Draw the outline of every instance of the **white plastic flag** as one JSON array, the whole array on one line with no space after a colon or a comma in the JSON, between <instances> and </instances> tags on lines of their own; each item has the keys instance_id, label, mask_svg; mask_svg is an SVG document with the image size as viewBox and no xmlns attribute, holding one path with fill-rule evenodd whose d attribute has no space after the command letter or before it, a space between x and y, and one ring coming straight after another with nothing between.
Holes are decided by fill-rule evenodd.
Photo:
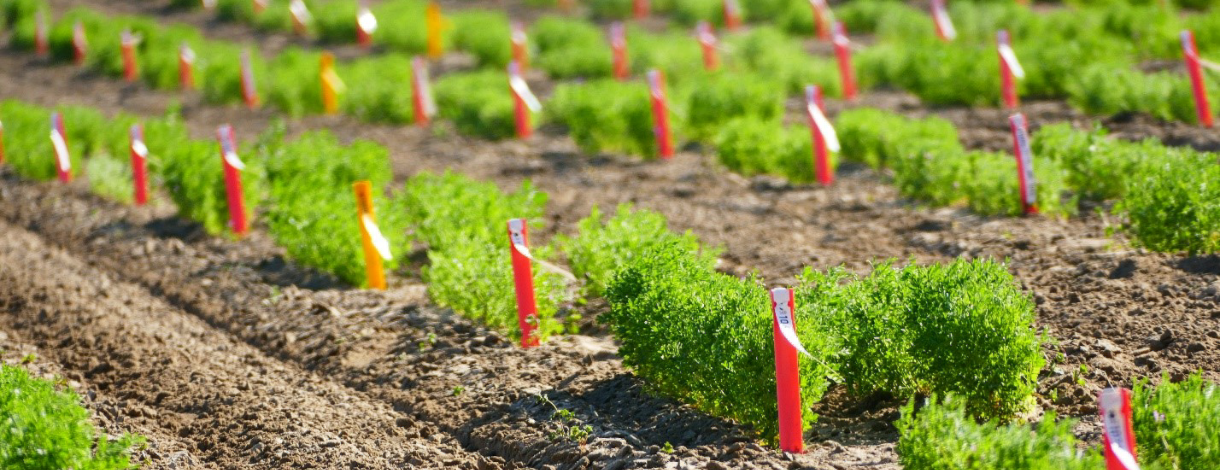
<instances>
[{"instance_id":1,"label":"white plastic flag","mask_svg":"<svg viewBox=\"0 0 1220 470\"><path fill-rule=\"evenodd\" d=\"M361 215L361 222L369 236L370 240L380 256L387 261L392 260L389 242L380 231L377 225L368 214Z\"/></svg>"},{"instance_id":2,"label":"white plastic flag","mask_svg":"<svg viewBox=\"0 0 1220 470\"><path fill-rule=\"evenodd\" d=\"M813 357L802 345L796 332L794 325L794 313L791 308L791 291L786 288L773 288L771 292L774 305L773 312L781 334L795 349L809 357Z\"/></svg>"}]
</instances>

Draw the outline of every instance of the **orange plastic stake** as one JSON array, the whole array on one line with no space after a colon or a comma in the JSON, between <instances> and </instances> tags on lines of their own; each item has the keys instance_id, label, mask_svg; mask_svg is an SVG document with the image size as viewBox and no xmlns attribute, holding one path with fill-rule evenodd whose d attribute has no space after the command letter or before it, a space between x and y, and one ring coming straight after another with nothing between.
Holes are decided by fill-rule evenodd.
<instances>
[{"instance_id":1,"label":"orange plastic stake","mask_svg":"<svg viewBox=\"0 0 1220 470\"><path fill-rule=\"evenodd\" d=\"M66 138L63 116L57 112L51 113L51 126L50 139L55 153L58 177L62 183L68 183L72 180L70 154Z\"/></svg>"},{"instance_id":2,"label":"orange plastic stake","mask_svg":"<svg viewBox=\"0 0 1220 470\"><path fill-rule=\"evenodd\" d=\"M559 0L559 7L561 11L565 13L569 13L573 10L574 6L574 0Z\"/></svg>"},{"instance_id":3,"label":"orange plastic stake","mask_svg":"<svg viewBox=\"0 0 1220 470\"><path fill-rule=\"evenodd\" d=\"M613 22L610 27L610 39L613 57L613 73L615 78L619 80L626 80L629 76L629 67L627 53L627 42L625 34L625 28L621 22Z\"/></svg>"},{"instance_id":4,"label":"orange plastic stake","mask_svg":"<svg viewBox=\"0 0 1220 470\"><path fill-rule=\"evenodd\" d=\"M654 130L659 156L664 159L672 158L674 151L670 126L664 74L658 70L654 69L648 72L647 79L650 91L654 121Z\"/></svg>"},{"instance_id":5,"label":"orange plastic stake","mask_svg":"<svg viewBox=\"0 0 1220 470\"><path fill-rule=\"evenodd\" d=\"M428 4L426 11L427 45L427 54L430 59L439 59L444 54L442 37L444 26L444 18L439 5L434 1Z\"/></svg>"},{"instance_id":6,"label":"orange plastic stake","mask_svg":"<svg viewBox=\"0 0 1220 470\"><path fill-rule=\"evenodd\" d=\"M193 69L196 57L194 52L185 41L180 47L179 52L179 65L180 87L184 90L190 90L195 88Z\"/></svg>"},{"instance_id":7,"label":"orange plastic stake","mask_svg":"<svg viewBox=\"0 0 1220 470\"><path fill-rule=\"evenodd\" d=\"M372 200L372 184L368 181L359 181L353 184L357 203L358 217L366 267L366 278L367 286L372 289L385 290L387 286L382 260L391 260L389 244L376 225L375 220L374 206Z\"/></svg>"},{"instance_id":8,"label":"orange plastic stake","mask_svg":"<svg viewBox=\"0 0 1220 470\"><path fill-rule=\"evenodd\" d=\"M997 34L997 45L1000 62L1000 68L1002 87L1002 95L1005 106L1011 109L1019 107L1019 98L1016 87L1016 79L1024 77L1024 72L1010 44L1010 36L1006 30L1000 30Z\"/></svg>"},{"instance_id":9,"label":"orange plastic stake","mask_svg":"<svg viewBox=\"0 0 1220 470\"><path fill-rule=\"evenodd\" d=\"M517 135L519 139L528 139L532 134L531 113L541 112L541 103L532 92L520 72L519 64L514 61L508 65L508 71L510 90L514 99L514 110Z\"/></svg>"},{"instance_id":10,"label":"orange plastic stake","mask_svg":"<svg viewBox=\"0 0 1220 470\"><path fill-rule=\"evenodd\" d=\"M850 41L846 33L845 25L841 22L835 22L833 29L833 43L839 68L843 97L848 100L854 100L857 94L857 90L850 46Z\"/></svg>"},{"instance_id":11,"label":"orange plastic stake","mask_svg":"<svg viewBox=\"0 0 1220 470\"><path fill-rule=\"evenodd\" d=\"M361 4L357 13L356 24L357 41L360 46L367 48L372 47L372 37L378 27L378 21L369 8Z\"/></svg>"},{"instance_id":12,"label":"orange plastic stake","mask_svg":"<svg viewBox=\"0 0 1220 470\"><path fill-rule=\"evenodd\" d=\"M1010 125L1012 132L1014 147L1014 153L1016 157L1019 183L1024 214L1029 215L1038 214L1036 203L1036 181L1034 175L1032 151L1029 143L1028 128L1025 116L1019 113L1010 117Z\"/></svg>"},{"instance_id":13,"label":"orange plastic stake","mask_svg":"<svg viewBox=\"0 0 1220 470\"><path fill-rule=\"evenodd\" d=\"M538 346L540 342L536 331L539 325L532 271L532 257L528 248L528 227L525 219L510 219L507 223L518 313L521 336L521 347L526 348Z\"/></svg>"},{"instance_id":14,"label":"orange plastic stake","mask_svg":"<svg viewBox=\"0 0 1220 470\"><path fill-rule=\"evenodd\" d=\"M345 87L342 81L335 71L334 66L334 55L328 52L324 52L321 56L320 63L320 71L321 95L325 114L336 115L339 110L338 95Z\"/></svg>"},{"instance_id":15,"label":"orange plastic stake","mask_svg":"<svg viewBox=\"0 0 1220 470\"><path fill-rule=\"evenodd\" d=\"M234 135L232 127L226 124L219 127L217 132L220 145L225 182L227 200L230 217L229 226L237 236L244 235L248 229L246 212L244 206L244 200L240 172L245 169L244 163L238 157Z\"/></svg>"},{"instance_id":16,"label":"orange plastic stake","mask_svg":"<svg viewBox=\"0 0 1220 470\"><path fill-rule=\"evenodd\" d=\"M258 15L262 13L266 10L267 6L266 0L252 0L252 4L254 13Z\"/></svg>"},{"instance_id":17,"label":"orange plastic stake","mask_svg":"<svg viewBox=\"0 0 1220 470\"><path fill-rule=\"evenodd\" d=\"M289 5L289 9L293 25L294 32L299 35L306 35L308 32L308 27L312 20L312 16L307 6L303 0L292 0Z\"/></svg>"},{"instance_id":18,"label":"orange plastic stake","mask_svg":"<svg viewBox=\"0 0 1220 470\"><path fill-rule=\"evenodd\" d=\"M1189 74L1191 78L1198 120L1204 126L1209 128L1213 126L1214 117L1211 111L1199 56L1193 32L1186 30L1179 33Z\"/></svg>"},{"instance_id":19,"label":"orange plastic stake","mask_svg":"<svg viewBox=\"0 0 1220 470\"><path fill-rule=\"evenodd\" d=\"M133 124L130 128L129 135L131 159L133 175L134 193L135 205L143 205L147 203L148 197L148 188L146 167L148 154L148 149L144 141L144 134L142 124Z\"/></svg>"},{"instance_id":20,"label":"orange plastic stake","mask_svg":"<svg viewBox=\"0 0 1220 470\"><path fill-rule=\"evenodd\" d=\"M139 37L133 34L129 31L123 31L121 34L121 52L124 71L124 79L129 82L133 82L137 80L138 76L138 69L136 51L136 47L139 42Z\"/></svg>"},{"instance_id":21,"label":"orange plastic stake","mask_svg":"<svg viewBox=\"0 0 1220 470\"><path fill-rule=\"evenodd\" d=\"M742 22L741 7L737 0L723 0L723 8L724 20L726 28L731 31L737 31L741 26Z\"/></svg>"},{"instance_id":22,"label":"orange plastic stake","mask_svg":"<svg viewBox=\"0 0 1220 470\"><path fill-rule=\"evenodd\" d=\"M412 83L414 118L416 124L420 127L427 127L431 119L437 112L437 107L431 91L429 73L427 64L423 58L417 56L412 59Z\"/></svg>"},{"instance_id":23,"label":"orange plastic stake","mask_svg":"<svg viewBox=\"0 0 1220 470\"><path fill-rule=\"evenodd\" d=\"M83 65L85 61L87 49L88 48L87 41L86 32L83 25L80 21L76 21L73 26L73 36L72 41L74 56L74 63L78 65Z\"/></svg>"},{"instance_id":24,"label":"orange plastic stake","mask_svg":"<svg viewBox=\"0 0 1220 470\"><path fill-rule=\"evenodd\" d=\"M254 109L258 107L260 103L260 99L257 90L250 51L248 50L243 50L240 56L241 66L241 74L243 98L248 109Z\"/></svg>"},{"instance_id":25,"label":"orange plastic stake","mask_svg":"<svg viewBox=\"0 0 1220 470\"><path fill-rule=\"evenodd\" d=\"M1136 470L1140 468L1136 459L1136 440L1132 425L1131 390L1119 388L1108 388L1101 391L1099 395L1099 411L1101 415L1103 427L1103 450L1105 457L1107 470Z\"/></svg>"},{"instance_id":26,"label":"orange plastic stake","mask_svg":"<svg viewBox=\"0 0 1220 470\"><path fill-rule=\"evenodd\" d=\"M527 33L523 25L519 22L513 22L511 26L511 37L512 59L518 63L523 71L529 69L529 59Z\"/></svg>"},{"instance_id":27,"label":"orange plastic stake","mask_svg":"<svg viewBox=\"0 0 1220 470\"><path fill-rule=\"evenodd\" d=\"M941 40L948 42L956 38L956 30L946 9L945 0L931 0L931 6L932 14L936 29L936 33Z\"/></svg>"},{"instance_id":28,"label":"orange plastic stake","mask_svg":"<svg viewBox=\"0 0 1220 470\"><path fill-rule=\"evenodd\" d=\"M638 20L639 19L643 19L649 16L650 12L650 0L633 0L633 17Z\"/></svg>"},{"instance_id":29,"label":"orange plastic stake","mask_svg":"<svg viewBox=\"0 0 1220 470\"><path fill-rule=\"evenodd\" d=\"M833 14L825 0L809 0L812 11L815 24L816 34L819 39L828 40L831 38L830 27L833 21Z\"/></svg>"},{"instance_id":30,"label":"orange plastic stake","mask_svg":"<svg viewBox=\"0 0 1220 470\"><path fill-rule=\"evenodd\" d=\"M45 13L40 9L35 16L35 52L40 55L45 55L49 53L49 46L47 26Z\"/></svg>"},{"instance_id":31,"label":"orange plastic stake","mask_svg":"<svg viewBox=\"0 0 1220 470\"><path fill-rule=\"evenodd\" d=\"M839 152L840 146L836 133L824 112L824 105L821 89L815 85L809 85L806 89L806 107L808 119L810 124L813 148L816 178L822 186L829 186L833 183L834 175L829 152Z\"/></svg>"},{"instance_id":32,"label":"orange plastic stake","mask_svg":"<svg viewBox=\"0 0 1220 470\"><path fill-rule=\"evenodd\" d=\"M707 71L716 71L719 67L719 61L717 49L718 42L710 23L706 21L700 21L697 26L696 31L697 37L702 49L704 66Z\"/></svg>"},{"instance_id":33,"label":"orange plastic stake","mask_svg":"<svg viewBox=\"0 0 1220 470\"><path fill-rule=\"evenodd\" d=\"M802 413L800 401L799 361L798 351L809 355L800 342L795 329L795 300L791 290L784 288L774 288L770 293L773 316L773 337L777 384L778 416L781 449L787 452L804 453Z\"/></svg>"}]
</instances>

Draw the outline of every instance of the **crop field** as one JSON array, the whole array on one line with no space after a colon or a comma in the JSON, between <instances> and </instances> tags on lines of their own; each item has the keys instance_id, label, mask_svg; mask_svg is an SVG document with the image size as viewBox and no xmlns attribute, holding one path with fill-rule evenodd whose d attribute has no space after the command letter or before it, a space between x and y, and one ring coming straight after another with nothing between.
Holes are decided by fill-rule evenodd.
<instances>
[{"instance_id":1,"label":"crop field","mask_svg":"<svg viewBox=\"0 0 1220 470\"><path fill-rule=\"evenodd\" d=\"M1220 132L1213 124L1220 95L1220 7L1207 0L931 0L138 0L0 0L0 469L841 469L1220 469ZM1112 397L1122 397L1127 421L1114 421Z\"/></svg>"}]
</instances>

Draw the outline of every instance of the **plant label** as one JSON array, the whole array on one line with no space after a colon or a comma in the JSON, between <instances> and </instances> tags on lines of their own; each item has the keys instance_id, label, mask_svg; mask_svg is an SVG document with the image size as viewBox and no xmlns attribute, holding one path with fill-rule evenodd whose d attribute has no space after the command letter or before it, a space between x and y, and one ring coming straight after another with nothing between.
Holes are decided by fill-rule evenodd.
<instances>
[{"instance_id":1,"label":"plant label","mask_svg":"<svg viewBox=\"0 0 1220 470\"><path fill-rule=\"evenodd\" d=\"M87 49L88 47L86 33L84 26L80 21L76 21L73 26L73 34L72 41L74 56L74 62L78 65L83 65L85 61Z\"/></svg>"},{"instance_id":2,"label":"plant label","mask_svg":"<svg viewBox=\"0 0 1220 470\"><path fill-rule=\"evenodd\" d=\"M776 377L780 442L781 449L787 452L802 453L804 449L802 430L798 351L808 354L801 345L795 330L795 300L791 290L784 288L775 288L770 291L771 308L773 313L773 336L776 370Z\"/></svg>"},{"instance_id":3,"label":"plant label","mask_svg":"<svg viewBox=\"0 0 1220 470\"><path fill-rule=\"evenodd\" d=\"M51 114L51 127L50 138L56 158L58 177L61 182L66 183L71 182L71 165L70 154L67 143L62 114L55 112Z\"/></svg>"},{"instance_id":4,"label":"plant label","mask_svg":"<svg viewBox=\"0 0 1220 470\"><path fill-rule=\"evenodd\" d=\"M201 6L206 10L213 10L216 6L218 0L201 0Z\"/></svg>"},{"instance_id":5,"label":"plant label","mask_svg":"<svg viewBox=\"0 0 1220 470\"><path fill-rule=\"evenodd\" d=\"M820 88L815 85L809 85L806 89L806 110L811 129L816 177L822 186L830 186L833 182L833 172L829 152L840 152L840 144L832 125L823 112L822 94Z\"/></svg>"},{"instance_id":6,"label":"plant label","mask_svg":"<svg viewBox=\"0 0 1220 470\"><path fill-rule=\"evenodd\" d=\"M252 0L253 11L256 15L261 14L266 10L267 6L267 0Z\"/></svg>"},{"instance_id":7,"label":"plant label","mask_svg":"<svg viewBox=\"0 0 1220 470\"><path fill-rule=\"evenodd\" d=\"M312 21L312 15L307 6L303 0L292 0L289 5L289 9L293 25L294 30L296 34L303 35L307 34L309 25Z\"/></svg>"},{"instance_id":8,"label":"plant label","mask_svg":"<svg viewBox=\"0 0 1220 470\"><path fill-rule=\"evenodd\" d=\"M528 139L532 134L531 113L541 112L541 104L537 97L532 93L527 82L522 77L519 64L512 60L508 66L508 73L510 89L514 99L514 113L517 136L521 139Z\"/></svg>"},{"instance_id":9,"label":"plant label","mask_svg":"<svg viewBox=\"0 0 1220 470\"><path fill-rule=\"evenodd\" d=\"M947 11L945 0L932 0L931 3L932 16L935 24L937 36L944 41L951 41L955 39L957 34L955 28Z\"/></svg>"},{"instance_id":10,"label":"plant label","mask_svg":"<svg viewBox=\"0 0 1220 470\"><path fill-rule=\"evenodd\" d=\"M4 122L0 121L0 164L4 163L5 158L4 141L3 142L4 128L3 123Z\"/></svg>"},{"instance_id":11,"label":"plant label","mask_svg":"<svg viewBox=\"0 0 1220 470\"><path fill-rule=\"evenodd\" d=\"M441 58L444 52L442 34L445 27L445 21L439 4L434 1L428 3L426 11L427 54L430 59L437 59Z\"/></svg>"},{"instance_id":12,"label":"plant label","mask_svg":"<svg viewBox=\"0 0 1220 470\"><path fill-rule=\"evenodd\" d=\"M366 267L366 281L369 288L383 290L387 288L382 260L388 261L392 259L388 240L381 233L375 222L375 215L372 197L372 186L370 181L359 181L353 184L357 206L357 213Z\"/></svg>"},{"instance_id":13,"label":"plant label","mask_svg":"<svg viewBox=\"0 0 1220 470\"><path fill-rule=\"evenodd\" d=\"M650 4L649 0L633 0L632 5L632 9L634 18L639 19L643 19L650 15Z\"/></svg>"},{"instance_id":14,"label":"plant label","mask_svg":"<svg viewBox=\"0 0 1220 470\"><path fill-rule=\"evenodd\" d=\"M654 118L654 132L660 157L664 159L670 159L674 154L666 94L664 75L659 70L653 69L648 72L647 77L650 93Z\"/></svg>"},{"instance_id":15,"label":"plant label","mask_svg":"<svg viewBox=\"0 0 1220 470\"><path fill-rule=\"evenodd\" d=\"M528 229L525 219L509 219L507 224L512 262L515 290L518 309L519 325L521 333L521 347L528 348L540 345L536 330L539 322L537 312L536 301L532 273L531 258L528 248Z\"/></svg>"},{"instance_id":16,"label":"plant label","mask_svg":"<svg viewBox=\"0 0 1220 470\"><path fill-rule=\"evenodd\" d=\"M813 15L815 28L817 37L821 39L826 40L831 38L830 29L829 25L834 22L833 14L825 0L809 0Z\"/></svg>"},{"instance_id":17,"label":"plant label","mask_svg":"<svg viewBox=\"0 0 1220 470\"><path fill-rule=\"evenodd\" d=\"M528 49L528 40L526 30L522 23L514 21L511 26L511 37L512 59L518 63L523 71L528 69L529 56Z\"/></svg>"},{"instance_id":18,"label":"plant label","mask_svg":"<svg viewBox=\"0 0 1220 470\"><path fill-rule=\"evenodd\" d=\"M196 57L194 52L185 41L179 48L179 75L181 88L185 90L189 90L194 88L194 75L193 70Z\"/></svg>"},{"instance_id":19,"label":"plant label","mask_svg":"<svg viewBox=\"0 0 1220 470\"><path fill-rule=\"evenodd\" d=\"M736 0L723 0L723 8L724 20L726 28L731 31L736 31L741 27L742 19L740 3Z\"/></svg>"},{"instance_id":20,"label":"plant label","mask_svg":"<svg viewBox=\"0 0 1220 470\"><path fill-rule=\"evenodd\" d=\"M226 194L230 217L229 225L236 235L244 235L247 231L247 223L240 173L245 168L243 163L238 157L236 149L236 143L232 127L226 124L219 127L217 133L218 141L220 145L226 190Z\"/></svg>"},{"instance_id":21,"label":"plant label","mask_svg":"<svg viewBox=\"0 0 1220 470\"><path fill-rule=\"evenodd\" d=\"M147 203L148 193L147 173L146 169L149 152L144 140L144 134L142 125L138 124L133 124L129 130L129 137L134 190L134 199L136 205L143 205Z\"/></svg>"},{"instance_id":22,"label":"plant label","mask_svg":"<svg viewBox=\"0 0 1220 470\"><path fill-rule=\"evenodd\" d=\"M430 86L430 79L427 65L423 58L419 57L414 57L412 61L413 104L415 121L418 126L426 127L432 117L436 115L437 109Z\"/></svg>"},{"instance_id":23,"label":"plant label","mask_svg":"<svg viewBox=\"0 0 1220 470\"><path fill-rule=\"evenodd\" d=\"M706 21L701 21L697 24L696 31L696 35L702 49L703 59L705 70L714 71L719 68L719 61L717 49L718 42L710 23Z\"/></svg>"},{"instance_id":24,"label":"plant label","mask_svg":"<svg viewBox=\"0 0 1220 470\"><path fill-rule=\"evenodd\" d=\"M325 113L332 115L337 114L339 109L338 95L344 92L346 88L342 80L335 71L334 64L334 56L328 52L321 54L319 76L321 84L323 108Z\"/></svg>"},{"instance_id":25,"label":"plant label","mask_svg":"<svg viewBox=\"0 0 1220 470\"><path fill-rule=\"evenodd\" d=\"M625 34L625 28L621 22L613 22L610 27L610 40L613 57L613 73L615 78L619 80L626 80L629 76L629 67L627 53L627 42Z\"/></svg>"},{"instance_id":26,"label":"plant label","mask_svg":"<svg viewBox=\"0 0 1220 470\"><path fill-rule=\"evenodd\" d=\"M1099 411L1102 417L1104 446L1103 450L1107 464L1107 470L1136 470L1140 468L1136 460L1136 446L1132 423L1131 396L1130 390L1118 388L1108 388L1101 391L1099 395Z\"/></svg>"},{"instance_id":27,"label":"plant label","mask_svg":"<svg viewBox=\"0 0 1220 470\"><path fill-rule=\"evenodd\" d=\"M252 61L249 49L242 51L240 56L241 70L241 81L243 96L246 106L250 109L255 109L259 104L259 98L255 81Z\"/></svg>"},{"instance_id":28,"label":"plant label","mask_svg":"<svg viewBox=\"0 0 1220 470\"><path fill-rule=\"evenodd\" d=\"M1036 181L1034 175L1032 151L1030 147L1027 123L1024 115L1019 113L1010 117L1010 124L1012 132L1014 145L1014 153L1016 158L1020 192L1025 215L1034 214L1038 212L1036 205Z\"/></svg>"},{"instance_id":29,"label":"plant label","mask_svg":"<svg viewBox=\"0 0 1220 470\"><path fill-rule=\"evenodd\" d=\"M1002 95L1005 105L1009 108L1016 108L1019 104L1019 98L1016 88L1016 79L1023 79L1025 74L1010 44L1010 36L1006 30L997 31L997 47L1000 60L1000 68L1002 87Z\"/></svg>"},{"instance_id":30,"label":"plant label","mask_svg":"<svg viewBox=\"0 0 1220 470\"><path fill-rule=\"evenodd\" d=\"M852 64L851 44L846 31L845 25L841 22L835 22L833 28L833 44L839 68L843 97L848 100L855 100L857 93L857 88L855 80L854 68Z\"/></svg>"},{"instance_id":31,"label":"plant label","mask_svg":"<svg viewBox=\"0 0 1220 470\"><path fill-rule=\"evenodd\" d=\"M124 79L129 82L134 82L138 77L138 70L136 52L136 47L140 41L139 36L133 34L129 31L123 31L121 34L121 50L124 73Z\"/></svg>"},{"instance_id":32,"label":"plant label","mask_svg":"<svg viewBox=\"0 0 1220 470\"><path fill-rule=\"evenodd\" d=\"M1204 126L1209 128L1213 126L1214 117L1211 111L1201 65L1201 60L1199 56L1193 32L1185 30L1180 33L1180 38L1187 67L1191 79L1198 120Z\"/></svg>"},{"instance_id":33,"label":"plant label","mask_svg":"<svg viewBox=\"0 0 1220 470\"><path fill-rule=\"evenodd\" d=\"M358 44L366 48L372 46L372 36L378 28L378 21L370 9L361 4L357 13L356 20L356 24L357 40Z\"/></svg>"},{"instance_id":34,"label":"plant label","mask_svg":"<svg viewBox=\"0 0 1220 470\"><path fill-rule=\"evenodd\" d=\"M45 14L42 10L36 11L35 20L35 50L38 55L45 55L49 53L49 48L48 33Z\"/></svg>"}]
</instances>

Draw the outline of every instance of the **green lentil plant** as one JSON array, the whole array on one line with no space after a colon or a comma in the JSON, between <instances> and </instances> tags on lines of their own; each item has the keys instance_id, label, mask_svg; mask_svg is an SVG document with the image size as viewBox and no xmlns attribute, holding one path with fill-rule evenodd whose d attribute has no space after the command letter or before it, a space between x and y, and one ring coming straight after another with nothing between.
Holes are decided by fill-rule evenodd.
<instances>
[{"instance_id":1,"label":"green lentil plant","mask_svg":"<svg viewBox=\"0 0 1220 470\"><path fill-rule=\"evenodd\" d=\"M364 121L397 124L414 123L413 104L413 97L410 86L404 86L414 80L409 58L399 55L380 55L337 65L337 72L347 85L346 93L340 96L341 107L344 113L354 116Z\"/></svg>"},{"instance_id":2,"label":"green lentil plant","mask_svg":"<svg viewBox=\"0 0 1220 470\"><path fill-rule=\"evenodd\" d=\"M434 93L440 116L453 122L460 133L491 139L505 139L515 134L514 102L510 92L506 73L498 70L485 70L473 72L448 74L434 82Z\"/></svg>"},{"instance_id":3,"label":"green lentil plant","mask_svg":"<svg viewBox=\"0 0 1220 470\"><path fill-rule=\"evenodd\" d=\"M1152 140L1139 143L1131 143L1109 138L1106 131L1099 126L1090 131L1075 130L1068 122L1042 126L1031 138L1032 151L1037 155L1058 162L1066 171L1066 183L1083 198L1098 201L1121 198L1133 176L1143 171L1142 166L1153 160L1151 157L1164 151L1164 147Z\"/></svg>"},{"instance_id":4,"label":"green lentil plant","mask_svg":"<svg viewBox=\"0 0 1220 470\"><path fill-rule=\"evenodd\" d=\"M800 42L791 40L778 29L772 26L758 26L743 34L726 37L723 42L730 52L725 59L727 65L750 71L756 76L766 77L782 84L788 95L803 95L804 89L809 83L819 85L827 97L839 97L842 93L836 66L833 58L811 56L805 52Z\"/></svg>"},{"instance_id":5,"label":"green lentil plant","mask_svg":"<svg viewBox=\"0 0 1220 470\"><path fill-rule=\"evenodd\" d=\"M606 32L591 24L580 22L575 22L565 18L548 16L540 19L532 26L530 33L531 40L537 47L538 54L532 64L555 79L610 77L612 71L612 53L606 36Z\"/></svg>"},{"instance_id":6,"label":"green lentil plant","mask_svg":"<svg viewBox=\"0 0 1220 470\"><path fill-rule=\"evenodd\" d=\"M1201 375L1195 373L1182 382L1172 383L1167 375L1162 375L1160 386L1152 387L1147 379L1136 380L1132 401L1133 421L1141 466L1157 466L1168 469L1199 470L1215 468L1220 464L1220 436L1215 431L1220 424L1220 391L1215 383L1203 379Z\"/></svg>"},{"instance_id":7,"label":"green lentil plant","mask_svg":"<svg viewBox=\"0 0 1220 470\"><path fill-rule=\"evenodd\" d=\"M0 116L3 120L4 128L3 136L6 153L5 164L11 166L16 173L26 178L38 180L52 180L58 175L55 151L50 139L50 110L16 101L8 100L0 103ZM67 141L70 155L69 161L74 172L78 172L83 161L82 144L73 142L70 136ZM65 129L69 134L74 127L72 122L65 120Z\"/></svg>"},{"instance_id":8,"label":"green lentil plant","mask_svg":"<svg viewBox=\"0 0 1220 470\"><path fill-rule=\"evenodd\" d=\"M1020 193L1016 159L1012 154L972 151L964 154L966 173L960 179L941 183L955 185L959 187L967 202L968 208L977 213L987 215L1020 216L1024 210ZM1041 214L1069 215L1075 212L1075 204L1064 204L1062 200L1066 192L1064 172L1056 161L1035 155L1033 160L1036 204Z\"/></svg>"},{"instance_id":9,"label":"green lentil plant","mask_svg":"<svg viewBox=\"0 0 1220 470\"><path fill-rule=\"evenodd\" d=\"M685 85L685 127L692 140L709 140L717 134L725 122L740 117L748 117L778 125L784 111L784 97L782 86L763 77L754 75L717 73L705 76Z\"/></svg>"},{"instance_id":10,"label":"green lentil plant","mask_svg":"<svg viewBox=\"0 0 1220 470\"><path fill-rule=\"evenodd\" d=\"M1138 174L1132 177L1126 189L1126 196L1116 204L1114 210L1126 218L1125 230L1134 236L1134 242L1151 250L1166 252L1185 251L1192 254L1220 252L1220 186L1214 183L1220 175L1220 168L1214 155L1179 149L1167 149Z\"/></svg>"},{"instance_id":11,"label":"green lentil plant","mask_svg":"<svg viewBox=\"0 0 1220 470\"><path fill-rule=\"evenodd\" d=\"M544 111L547 120L567 127L569 133L580 148L587 153L597 153L605 151L622 152L654 159L658 152L653 128L654 124L649 91L646 85L638 82L620 82L609 78L585 83L561 83L555 90ZM671 129L677 137L681 131L676 119L671 119Z\"/></svg>"},{"instance_id":12,"label":"green lentil plant","mask_svg":"<svg viewBox=\"0 0 1220 470\"><path fill-rule=\"evenodd\" d=\"M716 139L717 160L728 169L746 176L765 174L780 176L797 183L813 182L815 176L813 167L812 136L808 128L786 127L778 122L747 118L734 119L725 124ZM836 167L838 158L832 152L831 157L832 169Z\"/></svg>"},{"instance_id":13,"label":"green lentil plant","mask_svg":"<svg viewBox=\"0 0 1220 470\"><path fill-rule=\"evenodd\" d=\"M454 28L453 41L455 48L467 52L474 56L480 66L503 68L511 61L512 55L510 38L511 34L509 22L507 15L501 12L483 11L464 11L453 15Z\"/></svg>"}]
</instances>

